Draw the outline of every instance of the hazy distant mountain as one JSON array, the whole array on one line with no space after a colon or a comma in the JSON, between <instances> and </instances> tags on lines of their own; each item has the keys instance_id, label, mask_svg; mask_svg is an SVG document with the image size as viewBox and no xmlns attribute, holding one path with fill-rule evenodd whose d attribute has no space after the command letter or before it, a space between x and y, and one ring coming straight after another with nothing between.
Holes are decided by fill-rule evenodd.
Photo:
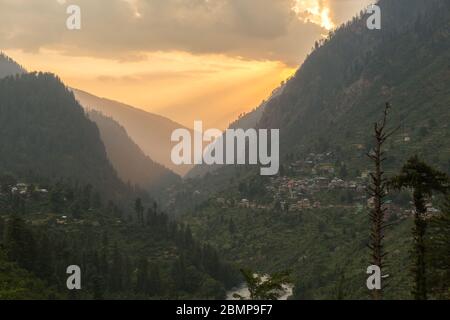
<instances>
[{"instance_id":1,"label":"hazy distant mountain","mask_svg":"<svg viewBox=\"0 0 450 320\"><path fill-rule=\"evenodd\" d=\"M180 177L161 165L156 163L143 153L139 146L135 144L129 136L124 128L113 119L105 116L97 111L90 111L88 114L89 118L97 124L109 158L113 166L116 170L120 178L125 182L133 185L137 184L142 188L149 191L160 189L170 184L179 181Z\"/></svg>"},{"instance_id":2,"label":"hazy distant mountain","mask_svg":"<svg viewBox=\"0 0 450 320\"><path fill-rule=\"evenodd\" d=\"M283 85L274 90L269 98L261 103L258 107L251 111L245 114L238 119L231 123L229 126L230 129L242 129L246 130L252 128L258 128L258 123L262 117L265 110L267 104L273 99L279 96L283 92L284 84Z\"/></svg>"},{"instance_id":3,"label":"hazy distant mountain","mask_svg":"<svg viewBox=\"0 0 450 320\"><path fill-rule=\"evenodd\" d=\"M73 89L76 98L85 109L90 110L90 109L98 111L107 116L112 118L124 127L131 139L140 147L142 151L154 161L170 169L180 175L186 174L193 166L188 165L180 166L174 165L171 159L171 152L173 144L171 142L171 134L175 129L184 128L184 126L164 117L144 111L122 103L102 98L97 97L81 90Z\"/></svg>"},{"instance_id":4,"label":"hazy distant mountain","mask_svg":"<svg viewBox=\"0 0 450 320\"><path fill-rule=\"evenodd\" d=\"M98 129L94 123L87 118L82 108L75 99L73 95L57 77L48 73L27 73L16 77L7 77L0 80L0 173L12 173L18 178L23 178L32 180L42 178L57 181L61 179L68 179L84 184L92 184L100 193L119 199L129 190L119 179L108 159Z\"/></svg>"},{"instance_id":5,"label":"hazy distant mountain","mask_svg":"<svg viewBox=\"0 0 450 320\"><path fill-rule=\"evenodd\" d=\"M274 90L269 98L261 103L258 107L247 113L243 115L236 120L230 124L229 129L241 129L245 130L258 127L258 123L263 115L266 105L273 99L281 94L283 91L284 84L282 86ZM224 166L222 165L207 165L203 164L201 165L197 165L194 167L187 173L186 178L200 177L206 174L216 171L219 168ZM224 149L224 156L226 153Z\"/></svg>"},{"instance_id":6,"label":"hazy distant mountain","mask_svg":"<svg viewBox=\"0 0 450 320\"><path fill-rule=\"evenodd\" d=\"M4 54L0 52L0 78L6 77L6 76L18 74L26 72L27 71L23 68L13 60Z\"/></svg>"}]
</instances>

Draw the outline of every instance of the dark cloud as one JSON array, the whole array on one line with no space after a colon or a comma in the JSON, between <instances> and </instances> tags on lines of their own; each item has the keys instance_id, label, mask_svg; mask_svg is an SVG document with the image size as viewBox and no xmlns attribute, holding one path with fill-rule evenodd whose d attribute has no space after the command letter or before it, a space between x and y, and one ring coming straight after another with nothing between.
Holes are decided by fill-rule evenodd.
<instances>
[{"instance_id":1,"label":"dark cloud","mask_svg":"<svg viewBox=\"0 0 450 320\"><path fill-rule=\"evenodd\" d=\"M354 16L359 14L360 10L364 9L371 4L375 4L379 0L327 0L327 4L330 9L332 16L333 20L338 21L340 24L350 19Z\"/></svg>"},{"instance_id":2,"label":"dark cloud","mask_svg":"<svg viewBox=\"0 0 450 320\"><path fill-rule=\"evenodd\" d=\"M262 59L279 60L291 65L297 64L310 49L312 42L327 32L318 25L301 21L292 10L294 0L79 0L66 1L64 5L55 0L0 0L0 42L4 49L23 49L29 51L34 51L44 47L58 49L69 55L80 55L99 56L125 60L141 58L140 51L183 51L199 54L218 53L241 57L245 59ZM65 26L66 15L65 11L68 3L80 5L82 12L82 31L68 31Z\"/></svg>"}]
</instances>

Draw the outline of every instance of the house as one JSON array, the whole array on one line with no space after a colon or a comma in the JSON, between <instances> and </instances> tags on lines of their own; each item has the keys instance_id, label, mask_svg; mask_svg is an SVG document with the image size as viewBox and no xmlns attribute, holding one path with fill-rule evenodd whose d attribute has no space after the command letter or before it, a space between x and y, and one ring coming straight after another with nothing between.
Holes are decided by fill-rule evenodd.
<instances>
[{"instance_id":1,"label":"house","mask_svg":"<svg viewBox=\"0 0 450 320\"><path fill-rule=\"evenodd\" d=\"M319 177L315 179L315 181L319 187L319 188L323 188L328 186L330 182L331 181L327 178L323 177Z\"/></svg>"},{"instance_id":2,"label":"house","mask_svg":"<svg viewBox=\"0 0 450 320\"><path fill-rule=\"evenodd\" d=\"M435 208L434 208L432 203L428 203L424 206L426 207L427 214L432 215L440 213L440 210Z\"/></svg>"},{"instance_id":3,"label":"house","mask_svg":"<svg viewBox=\"0 0 450 320\"><path fill-rule=\"evenodd\" d=\"M311 203L309 199L305 198L304 199L297 202L297 207L300 209L307 209L311 208Z\"/></svg>"},{"instance_id":4,"label":"house","mask_svg":"<svg viewBox=\"0 0 450 320\"><path fill-rule=\"evenodd\" d=\"M293 204L289 205L288 211L291 212L293 212L301 210L298 205L299 204Z\"/></svg>"},{"instance_id":5,"label":"house","mask_svg":"<svg viewBox=\"0 0 450 320\"><path fill-rule=\"evenodd\" d=\"M63 219L56 219L56 224L61 225L66 225L67 223L67 221Z\"/></svg>"},{"instance_id":6,"label":"house","mask_svg":"<svg viewBox=\"0 0 450 320\"><path fill-rule=\"evenodd\" d=\"M250 203L248 199L242 199L239 204L239 207L242 208L248 208L250 207Z\"/></svg>"},{"instance_id":7,"label":"house","mask_svg":"<svg viewBox=\"0 0 450 320\"><path fill-rule=\"evenodd\" d=\"M337 178L335 178L330 182L329 187L330 188L332 189L337 188L341 188L345 187L345 184L344 180Z\"/></svg>"},{"instance_id":8,"label":"house","mask_svg":"<svg viewBox=\"0 0 450 320\"><path fill-rule=\"evenodd\" d=\"M347 187L350 189L356 189L357 187L357 183L354 181L350 181L349 183L348 181Z\"/></svg>"},{"instance_id":9,"label":"house","mask_svg":"<svg viewBox=\"0 0 450 320\"><path fill-rule=\"evenodd\" d=\"M363 185L357 185L356 190L357 193L365 193L367 190L365 186Z\"/></svg>"},{"instance_id":10,"label":"house","mask_svg":"<svg viewBox=\"0 0 450 320\"><path fill-rule=\"evenodd\" d=\"M366 170L361 173L361 177L362 179L366 179L369 178L370 174L370 171L368 170Z\"/></svg>"},{"instance_id":11,"label":"house","mask_svg":"<svg viewBox=\"0 0 450 320\"><path fill-rule=\"evenodd\" d=\"M367 207L372 209L373 208L375 207L375 199L374 197L370 197L367 201Z\"/></svg>"}]
</instances>

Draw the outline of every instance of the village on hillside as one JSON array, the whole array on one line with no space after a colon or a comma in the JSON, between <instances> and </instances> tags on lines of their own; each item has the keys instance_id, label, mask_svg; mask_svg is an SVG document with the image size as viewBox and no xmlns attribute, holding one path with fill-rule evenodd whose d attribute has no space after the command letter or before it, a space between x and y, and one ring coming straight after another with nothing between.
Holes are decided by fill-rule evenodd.
<instances>
[{"instance_id":1,"label":"village on hillside","mask_svg":"<svg viewBox=\"0 0 450 320\"><path fill-rule=\"evenodd\" d=\"M286 213L325 208L372 208L375 200L367 195L367 187L370 181L370 169L363 170L358 177L344 178L333 163L333 156L332 152L318 154L311 153L303 160L295 160L289 164L287 174L279 175L269 178L269 183L264 186L266 193L272 199L265 199L261 202L257 199L237 198L227 198L222 195L214 198L215 202L222 208L238 208L268 210L275 210ZM386 219L393 217L404 219L414 214L412 202L406 206L402 206L396 203L388 197L385 204L386 212ZM440 211L434 207L430 200L427 205L428 216L437 215ZM200 195L201 191L195 189L193 197Z\"/></svg>"}]
</instances>

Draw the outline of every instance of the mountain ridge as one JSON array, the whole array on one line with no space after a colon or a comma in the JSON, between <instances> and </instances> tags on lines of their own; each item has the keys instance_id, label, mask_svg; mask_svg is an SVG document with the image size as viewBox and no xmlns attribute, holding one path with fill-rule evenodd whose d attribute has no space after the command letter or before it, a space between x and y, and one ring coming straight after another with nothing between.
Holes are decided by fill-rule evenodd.
<instances>
[{"instance_id":1,"label":"mountain ridge","mask_svg":"<svg viewBox=\"0 0 450 320\"><path fill-rule=\"evenodd\" d=\"M0 151L2 155L0 159L0 172L14 174L18 178L34 180L47 179L52 181L64 179L83 184L90 184L108 198L124 199L130 192L117 176L107 157L104 145L100 137L99 131L95 123L88 119L84 111L67 88L58 77L49 73L25 73L15 76L9 76L0 80L0 136Z\"/></svg>"},{"instance_id":2,"label":"mountain ridge","mask_svg":"<svg viewBox=\"0 0 450 320\"><path fill-rule=\"evenodd\" d=\"M76 98L86 110L92 109L100 112L107 116L112 118L122 126L124 127L131 138L141 149L144 153L154 161L182 176L188 172L192 167L191 165L185 165L179 166L174 164L171 159L171 152L172 148L171 135L174 130L186 127L168 118L156 114L150 113L138 108L119 102L104 98L100 98L94 95L84 91L72 88ZM189 131L193 131L187 128Z\"/></svg>"},{"instance_id":3,"label":"mountain ridge","mask_svg":"<svg viewBox=\"0 0 450 320\"><path fill-rule=\"evenodd\" d=\"M21 74L26 72L26 70L16 62L12 59L2 52L0 52L0 79L8 76L12 76L17 74Z\"/></svg>"},{"instance_id":4,"label":"mountain ridge","mask_svg":"<svg viewBox=\"0 0 450 320\"><path fill-rule=\"evenodd\" d=\"M125 183L136 184L147 191L152 192L162 189L178 181L181 178L168 169L161 165L156 163L142 152L138 145L133 142L124 128L118 123L110 117L107 117L100 112L92 110L88 112L88 117L97 124L109 158L119 176Z\"/></svg>"}]
</instances>

